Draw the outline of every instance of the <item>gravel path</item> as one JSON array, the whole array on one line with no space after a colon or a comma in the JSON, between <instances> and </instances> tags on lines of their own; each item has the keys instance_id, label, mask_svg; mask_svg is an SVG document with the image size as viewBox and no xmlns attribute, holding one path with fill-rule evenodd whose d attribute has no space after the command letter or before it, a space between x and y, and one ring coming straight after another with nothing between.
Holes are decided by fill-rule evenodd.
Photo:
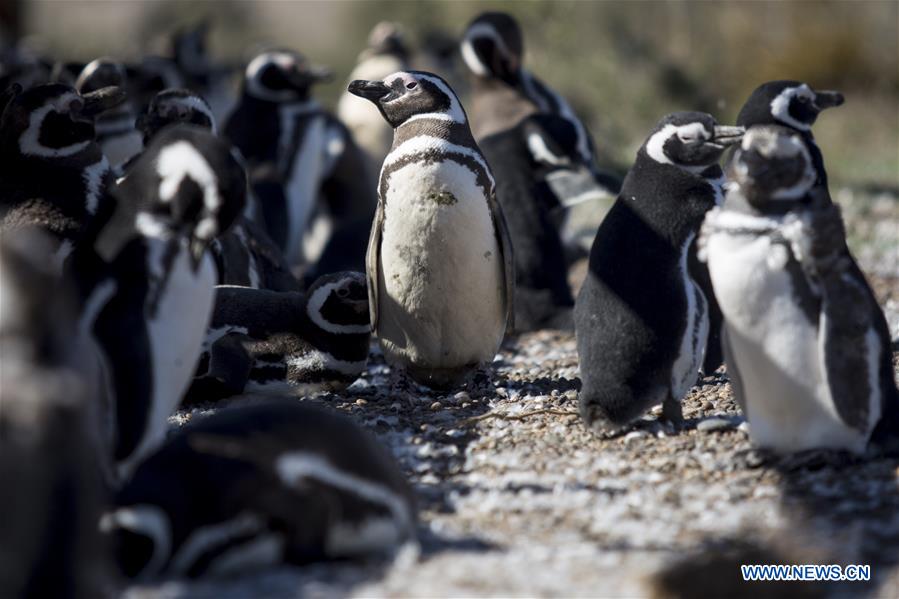
<instances>
[{"instance_id":1,"label":"gravel path","mask_svg":"<svg viewBox=\"0 0 899 599\"><path fill-rule=\"evenodd\" d=\"M129 596L144 597L458 596L486 595L545 596L660 596L775 593L792 596L851 595L899 596L899 459L853 460L843 455L822 453L779 459L753 451L725 374L705 378L684 401L686 423L682 430L665 429L651 413L624 436L603 440L585 430L577 416L578 369L573 335L541 332L507 343L493 365L494 377L457 394L440 395L419 387L393 388L388 368L375 348L366 375L343 393L311 398L345 412L374 432L393 450L419 493L422 547L406 547L393 562L317 566L300 570L283 568L235 580L131 588ZM739 563L803 563L872 564L873 581L869 583L750 585L739 582ZM862 262L895 332L899 323L899 272ZM181 413L174 419L181 423L203 412ZM898 352L893 359L899 373Z\"/></svg>"}]
</instances>

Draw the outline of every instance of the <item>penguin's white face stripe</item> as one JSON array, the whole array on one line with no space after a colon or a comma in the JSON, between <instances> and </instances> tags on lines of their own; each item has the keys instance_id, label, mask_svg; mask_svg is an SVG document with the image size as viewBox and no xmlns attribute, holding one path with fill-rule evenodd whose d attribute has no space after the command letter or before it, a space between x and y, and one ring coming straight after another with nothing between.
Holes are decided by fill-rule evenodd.
<instances>
[{"instance_id":1,"label":"penguin's white face stripe","mask_svg":"<svg viewBox=\"0 0 899 599\"><path fill-rule=\"evenodd\" d=\"M30 113L28 127L19 137L19 148L23 155L28 155L49 158L67 157L76 154L89 146L92 141L88 140L60 148L50 148L43 145L39 142L41 129L44 119L53 111L67 115L71 103L75 101L81 101L78 95L70 92L61 95L51 102Z\"/></svg>"},{"instance_id":2,"label":"penguin's white face stripe","mask_svg":"<svg viewBox=\"0 0 899 599\"><path fill-rule=\"evenodd\" d=\"M535 161L560 166L570 164L570 160L564 156L557 156L548 148L544 139L537 133L530 133L527 137L527 145Z\"/></svg>"},{"instance_id":3,"label":"penguin's white face stripe","mask_svg":"<svg viewBox=\"0 0 899 599\"><path fill-rule=\"evenodd\" d=\"M369 333L371 329L369 325L331 323L322 316L321 311L331 292L342 286L341 281L337 281L323 285L314 291L309 298L307 304L307 314L312 321L322 329L328 332L336 334L352 334Z\"/></svg>"},{"instance_id":4,"label":"penguin's white face stripe","mask_svg":"<svg viewBox=\"0 0 899 599\"><path fill-rule=\"evenodd\" d=\"M212 168L194 146L185 141L178 141L163 148L159 153L156 164L156 170L161 179L158 192L160 199L164 202L170 202L177 192L184 178L189 177L203 189L204 206L209 213L215 213L222 203L218 188L217 178ZM211 239L217 232L217 223L213 217L206 217L198 224L195 233L200 239Z\"/></svg>"},{"instance_id":5,"label":"penguin's white face stripe","mask_svg":"<svg viewBox=\"0 0 899 599\"><path fill-rule=\"evenodd\" d=\"M259 78L261 72L269 65L275 65L283 71L290 71L297 67L297 59L294 55L284 52L265 52L252 60L248 65L245 72L246 83L248 92L255 97L276 102L286 102L296 97L296 92L292 90L273 90L263 85Z\"/></svg>"},{"instance_id":6,"label":"penguin's white face stripe","mask_svg":"<svg viewBox=\"0 0 899 599\"><path fill-rule=\"evenodd\" d=\"M678 126L671 124L667 124L660 130L653 134L646 143L646 147L647 155L656 162L664 164L670 164L689 172L697 174L705 170L709 166L692 166L676 164L664 153L664 144L671 138L675 136L690 139L692 135L694 140L697 134L696 127L704 128L701 123L690 123L686 125Z\"/></svg>"},{"instance_id":7,"label":"penguin's white face stripe","mask_svg":"<svg viewBox=\"0 0 899 599\"><path fill-rule=\"evenodd\" d=\"M473 41L478 38L486 38L493 41L498 51L508 58L515 58L508 48L505 42L493 26L487 23L482 22L473 24L466 32L461 47L461 51L463 59L467 66L476 74L480 76L488 76L490 72L486 65L483 64L473 47Z\"/></svg>"},{"instance_id":8,"label":"penguin's white face stripe","mask_svg":"<svg viewBox=\"0 0 899 599\"><path fill-rule=\"evenodd\" d=\"M311 479L336 488L387 508L400 530L408 530L411 526L413 519L406 501L386 486L378 483L338 469L320 455L303 451L282 453L276 460L274 468L284 484L292 487L297 485L304 479Z\"/></svg>"},{"instance_id":9,"label":"penguin's white face stripe","mask_svg":"<svg viewBox=\"0 0 899 599\"><path fill-rule=\"evenodd\" d=\"M771 114L778 120L790 126L802 131L807 131L811 130L811 125L797 120L793 118L789 111L790 103L794 97L803 97L807 98L809 102L813 102L815 97L814 93L806 83L799 86L787 88L781 91L770 103Z\"/></svg>"},{"instance_id":10,"label":"penguin's white face stripe","mask_svg":"<svg viewBox=\"0 0 899 599\"><path fill-rule=\"evenodd\" d=\"M406 72L400 71L387 76L381 81L388 86L398 78L403 80L404 84L419 80L427 81L436 87L449 98L450 104L449 108L443 112L434 112L415 114L404 121L403 124L423 119L432 119L443 120L463 124L467 122L465 114L455 93L442 81L436 77L420 74L412 75ZM400 96L384 104L402 101L406 96Z\"/></svg>"},{"instance_id":11,"label":"penguin's white face stripe","mask_svg":"<svg viewBox=\"0 0 899 599\"><path fill-rule=\"evenodd\" d=\"M425 135L420 135L411 138L390 152L384 162L382 169L382 176L388 167L405 157L425 152L431 150L446 154L451 153L458 153L475 160L486 172L492 188L495 184L492 172L480 153L471 148L451 143L442 138Z\"/></svg>"},{"instance_id":12,"label":"penguin's white face stripe","mask_svg":"<svg viewBox=\"0 0 899 599\"><path fill-rule=\"evenodd\" d=\"M208 551L227 542L233 538L257 532L263 528L263 522L257 515L244 513L231 520L212 524L194 529L172 558L168 570L172 574L183 574L187 572L200 556Z\"/></svg>"},{"instance_id":13,"label":"penguin's white face stripe","mask_svg":"<svg viewBox=\"0 0 899 599\"><path fill-rule=\"evenodd\" d=\"M163 107L173 106L183 106L189 110L195 111L201 113L208 118L211 125L211 132L217 135L217 127L216 120L208 104L202 98L195 96L177 96L168 98L163 102Z\"/></svg>"},{"instance_id":14,"label":"penguin's white face stripe","mask_svg":"<svg viewBox=\"0 0 899 599\"><path fill-rule=\"evenodd\" d=\"M165 512L157 506L148 504L140 504L121 508L103 515L100 522L100 530L105 533L111 533L118 529L129 531L150 538L153 542L153 554L139 575L144 576L152 576L159 573L170 555L172 548L172 536L170 520Z\"/></svg>"}]
</instances>

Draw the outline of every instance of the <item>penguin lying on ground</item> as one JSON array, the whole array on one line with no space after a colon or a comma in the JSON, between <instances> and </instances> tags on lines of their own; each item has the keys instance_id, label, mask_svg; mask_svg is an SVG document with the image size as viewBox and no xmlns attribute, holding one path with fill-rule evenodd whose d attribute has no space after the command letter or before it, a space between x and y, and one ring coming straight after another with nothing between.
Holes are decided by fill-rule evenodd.
<instances>
[{"instance_id":1,"label":"penguin lying on ground","mask_svg":"<svg viewBox=\"0 0 899 599\"><path fill-rule=\"evenodd\" d=\"M413 496L390 453L344 416L300 404L263 402L224 410L189 423L143 463L117 497L118 507L104 516L100 527L112 537L121 568L127 576L146 578L161 575L194 577L221 575L283 563L304 564L315 561L386 554L415 535L416 513Z\"/></svg>"},{"instance_id":2,"label":"penguin lying on ground","mask_svg":"<svg viewBox=\"0 0 899 599\"><path fill-rule=\"evenodd\" d=\"M493 360L513 315L514 271L511 248L502 211L495 198L493 174L470 133L467 117L456 95L440 77L429 73L412 71L393 74L380 81L353 81L348 91L374 102L394 131L394 145L381 170L378 207L370 238L367 259L367 276L372 327L390 365L404 369L417 382L442 389L462 383L477 367Z\"/></svg>"},{"instance_id":3,"label":"penguin lying on ground","mask_svg":"<svg viewBox=\"0 0 899 599\"><path fill-rule=\"evenodd\" d=\"M717 162L727 146L740 140L741 128L719 126L709 114L679 111L663 118L637 153L636 160L625 180L619 197L598 230L590 255L589 272L575 304L575 320L582 387L579 398L581 414L588 426L606 432L625 426L653 406L662 403L664 418L676 424L682 419L680 402L696 380L702 361L708 331L707 300L693 279L689 266L690 249L706 212L714 206L720 193Z\"/></svg>"},{"instance_id":4,"label":"penguin lying on ground","mask_svg":"<svg viewBox=\"0 0 899 599\"><path fill-rule=\"evenodd\" d=\"M128 98L115 108L99 115L95 121L96 141L100 146L110 165L114 169L142 150L141 136L135 127L136 111L132 99ZM86 94L107 87L113 86L123 90L127 89L127 78L124 65L109 58L99 58L87 64L78 75L74 85L80 94Z\"/></svg>"},{"instance_id":5,"label":"penguin lying on ground","mask_svg":"<svg viewBox=\"0 0 899 599\"><path fill-rule=\"evenodd\" d=\"M58 251L52 260L60 266L87 231L89 224L96 225L107 220L113 204L105 194L110 172L108 162L94 139L94 117L122 101L125 95L116 88L105 88L82 96L69 86L61 84L46 84L24 91L16 84L4 92L6 107L0 119L0 160L5 164L0 189L0 230L5 231L31 226L37 226L53 234L57 241Z\"/></svg>"},{"instance_id":6,"label":"penguin lying on ground","mask_svg":"<svg viewBox=\"0 0 899 599\"><path fill-rule=\"evenodd\" d=\"M212 401L247 391L264 391L306 394L322 390L340 390L357 379L365 368L369 348L370 332L367 293L364 275L352 271L323 276L306 293L290 292L280 293L271 291L229 286L216 288L215 306L195 379L184 403L198 403Z\"/></svg>"},{"instance_id":7,"label":"penguin lying on ground","mask_svg":"<svg viewBox=\"0 0 899 599\"><path fill-rule=\"evenodd\" d=\"M300 290L300 283L292 274L280 250L251 216L255 211L251 206L255 203L255 198L247 196L247 208L230 229L216 238L210 246L217 268L219 285L236 285L280 291ZM216 120L209 106L202 97L186 89L168 89L154 96L146 111L137 118L137 127L143 135L144 145L148 145L161 130L173 124L182 123L191 124L209 130L212 134L217 132ZM235 159L244 169L244 161L238 150L233 149Z\"/></svg>"},{"instance_id":8,"label":"penguin lying on ground","mask_svg":"<svg viewBox=\"0 0 899 599\"><path fill-rule=\"evenodd\" d=\"M225 134L244 155L255 194L259 200L265 229L282 250L291 268L319 260L316 275L342 270L361 270L364 256L364 232L369 228L375 203L374 194L365 171L365 158L343 125L321 107L310 95L313 85L330 77L330 71L309 65L305 58L290 50L267 51L254 58L247 66L241 99L226 123ZM307 234L318 212L328 215L332 235L347 230L355 232L345 237L345 244L327 244L324 250L312 247L312 236Z\"/></svg>"},{"instance_id":9,"label":"penguin lying on ground","mask_svg":"<svg viewBox=\"0 0 899 599\"><path fill-rule=\"evenodd\" d=\"M731 183L724 206L707 214L702 232L713 287L724 315L723 339L728 371L736 397L750 425L750 436L758 445L784 453L814 449L840 449L863 453L872 437L876 442L899 438L899 393L894 380L889 335L884 315L848 249L840 211L821 190L819 168L805 135L780 126L753 126L747 132L732 164Z\"/></svg>"},{"instance_id":10,"label":"penguin lying on ground","mask_svg":"<svg viewBox=\"0 0 899 599\"><path fill-rule=\"evenodd\" d=\"M83 292L83 326L94 334L102 351L115 400L116 444L114 457L120 474L125 477L133 466L162 439L171 415L189 384L198 359L212 309L216 272L207 248L216 236L227 230L243 208L246 189L244 172L232 157L230 145L200 128L182 125L162 131L113 191L118 202L116 214L91 245L98 253L85 248L74 255L71 264Z\"/></svg>"},{"instance_id":11,"label":"penguin lying on ground","mask_svg":"<svg viewBox=\"0 0 899 599\"><path fill-rule=\"evenodd\" d=\"M376 108L368 104L358 101L350 92L343 92L337 105L337 116L347 126L356 142L367 157L369 174L373 188L377 185L378 174L385 158L390 150L393 138L393 129L384 120ZM357 64L350 74L349 81L362 79L371 80L379 80L391 74L408 68L409 51L402 32L396 24L389 22L379 22L369 34L367 48L360 53Z\"/></svg>"},{"instance_id":12,"label":"penguin lying on ground","mask_svg":"<svg viewBox=\"0 0 899 599\"><path fill-rule=\"evenodd\" d=\"M98 421L94 407L98 389L97 365L79 341L74 293L49 266L54 247L52 239L37 229L25 229L3 235L0 241L0 357L0 475L6 491L0 495L0 509L5 516L0 532L0 597L98 597L106 591L107 557L103 552L97 529L101 506L106 501L99 465Z\"/></svg>"},{"instance_id":13,"label":"penguin lying on ground","mask_svg":"<svg viewBox=\"0 0 899 599\"><path fill-rule=\"evenodd\" d=\"M817 185L828 198L827 178L822 155L811 133L811 128L821 110L843 104L843 96L839 92L831 91L814 92L807 84L796 81L783 80L765 83L754 90L742 108L737 118L737 125L746 128L756 125L779 125L787 127L801 134L812 157L812 161L817 174ZM720 335L722 316L716 297L711 292L712 286L707 267L703 264L695 264L695 271L699 282L709 301L710 330L703 370L707 373L713 372L724 362Z\"/></svg>"}]
</instances>

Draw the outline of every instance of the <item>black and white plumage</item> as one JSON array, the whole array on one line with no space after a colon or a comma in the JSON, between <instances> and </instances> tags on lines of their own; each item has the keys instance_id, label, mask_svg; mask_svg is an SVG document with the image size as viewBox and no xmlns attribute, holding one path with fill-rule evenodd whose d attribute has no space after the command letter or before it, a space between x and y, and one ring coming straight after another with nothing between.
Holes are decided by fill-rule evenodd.
<instances>
[{"instance_id":1,"label":"black and white plumage","mask_svg":"<svg viewBox=\"0 0 899 599\"><path fill-rule=\"evenodd\" d=\"M430 386L447 387L460 383L476 367L493 359L513 314L514 273L511 248L502 211L495 198L493 175L470 132L467 117L456 95L440 77L428 73L412 71L393 74L381 81L355 81L349 85L350 92L374 102L394 129L394 145L381 170L378 207L370 238L367 259L367 271L372 327L390 364L401 367L417 381Z\"/></svg>"},{"instance_id":2,"label":"black and white plumage","mask_svg":"<svg viewBox=\"0 0 899 599\"><path fill-rule=\"evenodd\" d=\"M825 109L842 105L844 101L843 95L835 91L815 91L807 84L799 81L785 80L766 82L754 90L742 108L737 118L737 124L746 128L756 125L781 125L797 131L802 135L810 153L818 178L817 183L827 189L827 177L821 152L814 140L811 129L821 111Z\"/></svg>"},{"instance_id":3,"label":"black and white plumage","mask_svg":"<svg viewBox=\"0 0 899 599\"><path fill-rule=\"evenodd\" d=\"M316 236L306 235L319 213L328 215L323 227L334 232L347 228L364 231L370 222L375 203L374 192L367 183L365 158L343 125L321 107L310 95L312 86L330 76L330 70L312 66L296 52L279 50L265 52L255 57L247 66L241 99L225 125L225 134L245 156L254 191L260 203L261 220L270 236L279 246L292 267L320 259L328 268L320 268L318 274L340 270L361 269L364 255L364 236L355 235L345 244L331 246L330 251L318 253L327 234Z\"/></svg>"},{"instance_id":4,"label":"black and white plumage","mask_svg":"<svg viewBox=\"0 0 899 599\"><path fill-rule=\"evenodd\" d=\"M168 416L174 411L191 380L201 349L213 304L216 269L207 248L216 236L226 231L242 210L247 185L244 172L232 157L230 145L202 129L179 124L160 133L113 191L118 203L116 215L93 244L100 256L86 250L72 257L84 299L83 325L95 335L105 362L115 400L116 439L114 456L121 475L127 475L137 461L163 439Z\"/></svg>"},{"instance_id":5,"label":"black and white plumage","mask_svg":"<svg viewBox=\"0 0 899 599\"><path fill-rule=\"evenodd\" d=\"M355 272L341 272L321 277L305 292L277 292L243 287L225 286L216 288L215 306L195 379L185 401L192 403L212 401L247 391L304 394L325 390L333 391L342 389L359 377L367 363L370 335L368 300L364 274Z\"/></svg>"},{"instance_id":6,"label":"black and white plumage","mask_svg":"<svg viewBox=\"0 0 899 599\"><path fill-rule=\"evenodd\" d=\"M342 559L389 553L415 535L416 513L413 495L391 455L363 430L341 415L300 404L265 402L227 409L190 423L140 466L130 483L118 494L118 507L104 516L100 527L112 537L124 574L146 578L160 575L193 577L223 575L282 563L301 564L330 559Z\"/></svg>"},{"instance_id":7,"label":"black and white plumage","mask_svg":"<svg viewBox=\"0 0 899 599\"><path fill-rule=\"evenodd\" d=\"M99 115L95 121L96 140L113 169L142 150L141 136L135 127L136 111L135 107L129 98L115 108ZM74 86L79 93L86 94L107 87L127 88L127 77L124 65L109 58L99 58L87 64L78 75Z\"/></svg>"},{"instance_id":8,"label":"black and white plumage","mask_svg":"<svg viewBox=\"0 0 899 599\"><path fill-rule=\"evenodd\" d=\"M510 129L528 115L536 113L557 116L569 123L574 135L573 152L569 159L572 163L585 166L594 176L593 181L586 173L575 171L568 174L570 180L559 188L571 192L571 197L560 198L566 203L574 203L585 200L587 194L616 193L619 183L612 178L597 171L594 144L589 132L565 99L538 79L523 66L524 44L520 26L510 14L499 12L485 12L474 19L468 26L461 42L461 53L465 63L473 75L471 108L474 133L479 142L490 135Z\"/></svg>"},{"instance_id":9,"label":"black and white plumage","mask_svg":"<svg viewBox=\"0 0 899 599\"><path fill-rule=\"evenodd\" d=\"M109 176L109 164L95 140L94 117L123 100L123 94L114 88L106 88L84 95L64 84L45 84L23 91L16 85L5 92L6 106L0 121L0 159L5 167L0 187L0 228L6 231L35 225L53 234L58 244L58 250L53 262L61 265L91 224L105 223L112 205L106 193Z\"/></svg>"},{"instance_id":10,"label":"black and white plumage","mask_svg":"<svg viewBox=\"0 0 899 599\"><path fill-rule=\"evenodd\" d=\"M292 274L280 250L261 227L253 222L252 216L255 212L255 198L250 194L247 198L246 209L229 230L216 238L210 246L217 268L219 285L237 285L281 291L298 290L301 284ZM138 117L137 127L141 132L146 146L162 129L178 123L191 124L217 134L216 120L209 106L200 95L185 89L168 89L157 94L150 102L146 111ZM237 149L233 148L234 159L244 168L244 160Z\"/></svg>"},{"instance_id":11,"label":"black and white plumage","mask_svg":"<svg viewBox=\"0 0 899 599\"><path fill-rule=\"evenodd\" d=\"M840 449L864 453L872 434L878 442L899 436L899 397L893 375L889 334L885 319L872 292L847 247L839 208L822 198L819 174L812 149L802 133L780 126L761 125L749 128L731 166L731 182L724 205L707 214L703 230L703 243L715 292L724 315L723 339L728 371L737 398L750 425L750 435L756 444L784 453L814 449Z\"/></svg>"},{"instance_id":12,"label":"black and white plumage","mask_svg":"<svg viewBox=\"0 0 899 599\"><path fill-rule=\"evenodd\" d=\"M97 366L79 335L73 289L49 267L54 245L50 237L36 229L5 233L0 240L0 357L0 474L6 491L0 495L0 509L5 515L0 532L0 595L7 597L100 597L109 581L104 578L105 557L97 530L100 509L106 499L101 474L99 423L94 405L97 399Z\"/></svg>"},{"instance_id":13,"label":"black and white plumage","mask_svg":"<svg viewBox=\"0 0 899 599\"><path fill-rule=\"evenodd\" d=\"M680 401L695 382L702 362L708 330L707 301L692 275L689 263L691 247L706 212L716 204L721 182L707 177L720 173L717 163L726 146L739 140L742 128L720 127L710 115L684 111L664 117L640 149L623 185L621 193L599 229L591 251L588 274L576 302L575 320L582 385L579 401L581 413L587 424L603 431L626 425L654 405L662 403L664 417L673 422L681 420Z\"/></svg>"}]
</instances>

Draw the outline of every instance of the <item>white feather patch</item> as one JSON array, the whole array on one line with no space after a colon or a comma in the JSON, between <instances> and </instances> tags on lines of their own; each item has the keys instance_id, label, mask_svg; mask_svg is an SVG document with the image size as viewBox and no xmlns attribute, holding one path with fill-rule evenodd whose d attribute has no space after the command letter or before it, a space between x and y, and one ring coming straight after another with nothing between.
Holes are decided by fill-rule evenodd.
<instances>
[{"instance_id":1,"label":"white feather patch","mask_svg":"<svg viewBox=\"0 0 899 599\"><path fill-rule=\"evenodd\" d=\"M368 325L331 323L322 316L321 311L331 292L340 286L341 282L333 282L321 286L312 293L307 302L307 314L314 324L328 332L338 334L357 334L370 332L370 326Z\"/></svg>"},{"instance_id":2,"label":"white feather patch","mask_svg":"<svg viewBox=\"0 0 899 599\"><path fill-rule=\"evenodd\" d=\"M191 143L181 140L166 146L161 150L157 158L156 167L157 173L161 179L158 192L160 199L164 202L170 202L178 190L184 178L189 177L202 189L204 205L209 212L215 212L222 202L218 189L218 181L213 169L198 150Z\"/></svg>"}]
</instances>

